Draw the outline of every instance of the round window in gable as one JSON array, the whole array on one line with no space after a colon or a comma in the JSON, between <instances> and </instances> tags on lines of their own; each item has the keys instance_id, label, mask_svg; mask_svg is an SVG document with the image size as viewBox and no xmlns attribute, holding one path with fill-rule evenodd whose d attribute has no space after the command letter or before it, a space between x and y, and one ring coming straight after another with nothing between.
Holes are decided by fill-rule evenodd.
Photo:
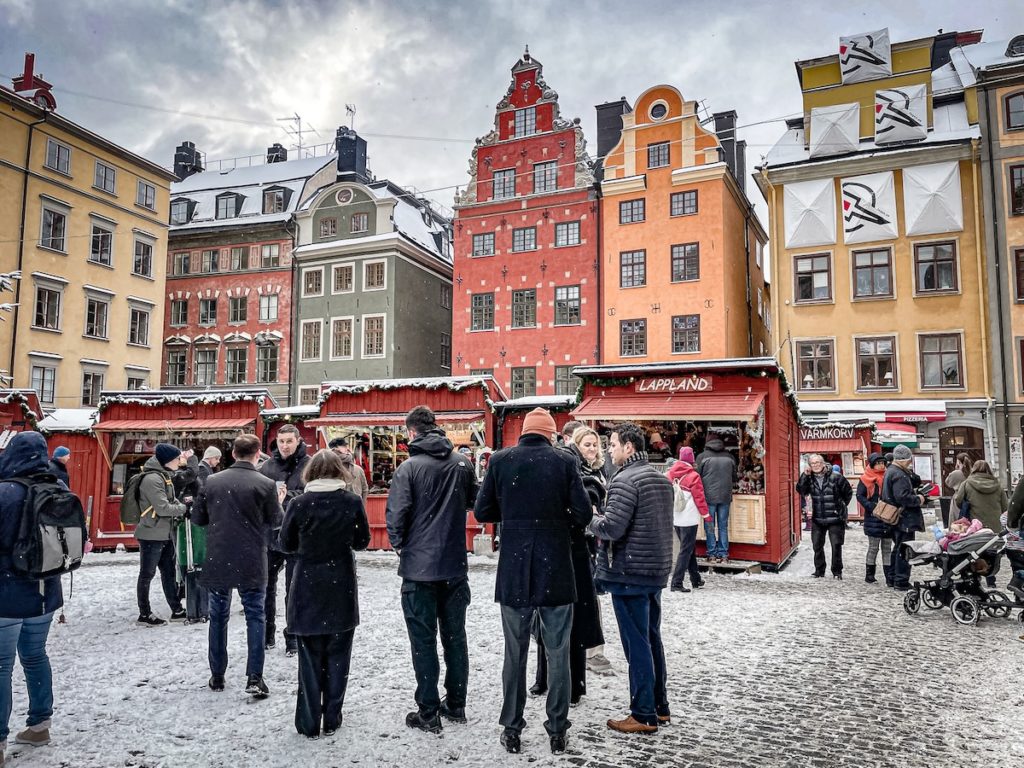
<instances>
[{"instance_id":1,"label":"round window in gable","mask_svg":"<svg viewBox=\"0 0 1024 768\"><path fill-rule=\"evenodd\" d=\"M339 205L346 205L352 201L353 197L353 193L351 189L343 188L336 193L336 199Z\"/></svg>"},{"instance_id":2,"label":"round window in gable","mask_svg":"<svg viewBox=\"0 0 1024 768\"><path fill-rule=\"evenodd\" d=\"M662 120L666 116L668 111L667 104L661 100L652 105L649 112L650 116L653 120Z\"/></svg>"}]
</instances>

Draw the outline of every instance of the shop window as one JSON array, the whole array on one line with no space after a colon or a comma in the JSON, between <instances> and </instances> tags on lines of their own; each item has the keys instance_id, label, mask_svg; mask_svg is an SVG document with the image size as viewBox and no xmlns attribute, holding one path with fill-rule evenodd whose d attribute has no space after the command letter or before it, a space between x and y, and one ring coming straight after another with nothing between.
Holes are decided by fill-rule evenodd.
<instances>
[{"instance_id":1,"label":"shop window","mask_svg":"<svg viewBox=\"0 0 1024 768\"><path fill-rule=\"evenodd\" d=\"M171 300L170 315L170 325L178 327L187 325L188 319L188 305L189 303L187 299Z\"/></svg>"},{"instance_id":2,"label":"shop window","mask_svg":"<svg viewBox=\"0 0 1024 768\"><path fill-rule=\"evenodd\" d=\"M1005 110L1007 130L1015 130L1024 128L1024 91L1007 96L1005 100Z\"/></svg>"},{"instance_id":3,"label":"shop window","mask_svg":"<svg viewBox=\"0 0 1024 768\"><path fill-rule=\"evenodd\" d=\"M56 368L47 366L32 366L31 371L31 386L38 394L41 402L47 404L53 404L55 401L55 390Z\"/></svg>"},{"instance_id":4,"label":"shop window","mask_svg":"<svg viewBox=\"0 0 1024 768\"><path fill-rule=\"evenodd\" d=\"M646 251L641 249L636 251L620 252L620 288L626 288L644 286L646 282Z\"/></svg>"},{"instance_id":5,"label":"shop window","mask_svg":"<svg viewBox=\"0 0 1024 768\"><path fill-rule=\"evenodd\" d=\"M670 194L670 215L674 216L693 215L698 213L698 190L692 190Z\"/></svg>"},{"instance_id":6,"label":"shop window","mask_svg":"<svg viewBox=\"0 0 1024 768\"><path fill-rule=\"evenodd\" d=\"M279 349L277 345L271 344L257 347L257 383L276 383L278 380L278 371Z\"/></svg>"},{"instance_id":7,"label":"shop window","mask_svg":"<svg viewBox=\"0 0 1024 768\"><path fill-rule=\"evenodd\" d=\"M363 316L363 343L362 358L368 358L385 357L385 316L381 315Z\"/></svg>"},{"instance_id":8,"label":"shop window","mask_svg":"<svg viewBox=\"0 0 1024 768\"><path fill-rule=\"evenodd\" d=\"M320 238L334 237L337 233L337 217L325 217L320 220L319 228Z\"/></svg>"},{"instance_id":9,"label":"shop window","mask_svg":"<svg viewBox=\"0 0 1024 768\"><path fill-rule=\"evenodd\" d=\"M302 321L301 328L301 361L305 362L318 361L321 359L321 354L322 320L318 318L316 319Z\"/></svg>"},{"instance_id":10,"label":"shop window","mask_svg":"<svg viewBox=\"0 0 1024 768\"><path fill-rule=\"evenodd\" d=\"M1024 165L1009 167L1010 201L1010 206L1013 216L1024 215Z\"/></svg>"},{"instance_id":11,"label":"shop window","mask_svg":"<svg viewBox=\"0 0 1024 768\"><path fill-rule=\"evenodd\" d=\"M804 303L830 301L832 297L831 260L829 254L815 254L795 257L794 262L795 284L795 303Z\"/></svg>"},{"instance_id":12,"label":"shop window","mask_svg":"<svg viewBox=\"0 0 1024 768\"><path fill-rule=\"evenodd\" d=\"M561 247L580 245L580 221L559 223L555 225L555 247Z\"/></svg>"},{"instance_id":13,"label":"shop window","mask_svg":"<svg viewBox=\"0 0 1024 768\"><path fill-rule=\"evenodd\" d=\"M513 239L512 252L518 252L527 251L536 249L536 227L527 227L525 228L518 228L513 230Z\"/></svg>"},{"instance_id":14,"label":"shop window","mask_svg":"<svg viewBox=\"0 0 1024 768\"><path fill-rule=\"evenodd\" d=\"M354 291L354 264L343 264L332 266L332 292L336 294L343 293L350 293Z\"/></svg>"},{"instance_id":15,"label":"shop window","mask_svg":"<svg viewBox=\"0 0 1024 768\"><path fill-rule=\"evenodd\" d=\"M853 281L855 298L870 298L889 297L893 296L892 265L892 251L888 248L871 250L853 252Z\"/></svg>"},{"instance_id":16,"label":"shop window","mask_svg":"<svg viewBox=\"0 0 1024 768\"><path fill-rule=\"evenodd\" d=\"M60 331L62 291L51 287L37 286L36 290L35 307L33 322L34 328L56 331Z\"/></svg>"},{"instance_id":17,"label":"shop window","mask_svg":"<svg viewBox=\"0 0 1024 768\"><path fill-rule=\"evenodd\" d=\"M672 354L699 352L701 347L700 328L700 315L681 315L672 317Z\"/></svg>"},{"instance_id":18,"label":"shop window","mask_svg":"<svg viewBox=\"0 0 1024 768\"><path fill-rule=\"evenodd\" d=\"M217 298L210 299L201 299L199 303L199 325L215 325L217 321Z\"/></svg>"},{"instance_id":19,"label":"shop window","mask_svg":"<svg viewBox=\"0 0 1024 768\"><path fill-rule=\"evenodd\" d=\"M536 369L533 367L514 367L511 371L511 398L531 397L536 395Z\"/></svg>"},{"instance_id":20,"label":"shop window","mask_svg":"<svg viewBox=\"0 0 1024 768\"><path fill-rule=\"evenodd\" d=\"M280 248L279 244L263 244L261 250L261 264L262 268L271 268L280 266Z\"/></svg>"},{"instance_id":21,"label":"shop window","mask_svg":"<svg viewBox=\"0 0 1024 768\"><path fill-rule=\"evenodd\" d=\"M51 138L48 138L45 166L50 169L65 175L70 175L70 164L71 148Z\"/></svg>"},{"instance_id":22,"label":"shop window","mask_svg":"<svg viewBox=\"0 0 1024 768\"><path fill-rule=\"evenodd\" d=\"M798 387L800 391L834 390L834 342L828 339L797 341L798 377Z\"/></svg>"},{"instance_id":23,"label":"shop window","mask_svg":"<svg viewBox=\"0 0 1024 768\"><path fill-rule=\"evenodd\" d=\"M334 318L332 321L331 344L331 359L353 359L353 318L349 317L344 318Z\"/></svg>"},{"instance_id":24,"label":"shop window","mask_svg":"<svg viewBox=\"0 0 1024 768\"><path fill-rule=\"evenodd\" d=\"M492 330L494 327L494 293L486 293L484 294L473 294L471 298L471 330L475 331L482 330Z\"/></svg>"},{"instance_id":25,"label":"shop window","mask_svg":"<svg viewBox=\"0 0 1024 768\"><path fill-rule=\"evenodd\" d=\"M528 289L526 290L513 291L512 298L512 328L536 327L536 293L535 289Z\"/></svg>"},{"instance_id":26,"label":"shop window","mask_svg":"<svg viewBox=\"0 0 1024 768\"><path fill-rule=\"evenodd\" d=\"M620 355L624 357L643 356L647 354L646 319L620 320Z\"/></svg>"},{"instance_id":27,"label":"shop window","mask_svg":"<svg viewBox=\"0 0 1024 768\"><path fill-rule=\"evenodd\" d=\"M473 249L472 254L474 257L483 256L489 256L495 254L495 237L494 233L485 233L472 236L472 241Z\"/></svg>"},{"instance_id":28,"label":"shop window","mask_svg":"<svg viewBox=\"0 0 1024 768\"><path fill-rule=\"evenodd\" d=\"M247 320L247 311L248 301L246 296L229 297L229 323L245 323Z\"/></svg>"},{"instance_id":29,"label":"shop window","mask_svg":"<svg viewBox=\"0 0 1024 768\"><path fill-rule=\"evenodd\" d=\"M247 379L247 367L248 349L244 347L227 348L226 357L226 384L233 385L245 384Z\"/></svg>"},{"instance_id":30,"label":"shop window","mask_svg":"<svg viewBox=\"0 0 1024 768\"><path fill-rule=\"evenodd\" d=\"M691 243L671 246L671 282L693 281L699 279L700 273L699 243Z\"/></svg>"},{"instance_id":31,"label":"shop window","mask_svg":"<svg viewBox=\"0 0 1024 768\"><path fill-rule=\"evenodd\" d=\"M921 385L923 389L940 388L964 388L962 348L962 339L959 333L951 334L929 334L919 336L921 375Z\"/></svg>"},{"instance_id":32,"label":"shop window","mask_svg":"<svg viewBox=\"0 0 1024 768\"><path fill-rule=\"evenodd\" d=\"M573 366L557 366L555 369L555 395L560 395L565 396L576 395L580 381L580 379L572 374Z\"/></svg>"},{"instance_id":33,"label":"shop window","mask_svg":"<svg viewBox=\"0 0 1024 768\"><path fill-rule=\"evenodd\" d=\"M624 224L641 222L645 220L645 199L637 199L635 200L623 201L619 203L619 214L620 224Z\"/></svg>"},{"instance_id":34,"label":"shop window","mask_svg":"<svg viewBox=\"0 0 1024 768\"><path fill-rule=\"evenodd\" d=\"M670 164L670 142L659 142L661 143L649 144L647 147L647 164L649 169L665 167Z\"/></svg>"},{"instance_id":35,"label":"shop window","mask_svg":"<svg viewBox=\"0 0 1024 768\"><path fill-rule=\"evenodd\" d=\"M555 288L555 325L581 325L581 309L580 288L579 284L571 286L561 286Z\"/></svg>"},{"instance_id":36,"label":"shop window","mask_svg":"<svg viewBox=\"0 0 1024 768\"><path fill-rule=\"evenodd\" d=\"M273 322L278 320L278 294L268 294L259 296L259 320L263 322Z\"/></svg>"},{"instance_id":37,"label":"shop window","mask_svg":"<svg viewBox=\"0 0 1024 768\"><path fill-rule=\"evenodd\" d=\"M354 234L368 232L368 213L362 212L360 213L353 213L350 222L350 233Z\"/></svg>"},{"instance_id":38,"label":"shop window","mask_svg":"<svg viewBox=\"0 0 1024 768\"><path fill-rule=\"evenodd\" d=\"M153 274L153 243L141 240L135 240L135 251L133 263L133 274L144 277L151 278Z\"/></svg>"},{"instance_id":39,"label":"shop window","mask_svg":"<svg viewBox=\"0 0 1024 768\"><path fill-rule=\"evenodd\" d=\"M108 331L109 301L92 298L87 298L86 307L86 314L85 331L84 335L92 338L107 339Z\"/></svg>"},{"instance_id":40,"label":"shop window","mask_svg":"<svg viewBox=\"0 0 1024 768\"><path fill-rule=\"evenodd\" d=\"M168 350L166 367L167 373L166 382L168 386L184 386L186 383L186 373L187 367L186 352L183 350L172 350Z\"/></svg>"},{"instance_id":41,"label":"shop window","mask_svg":"<svg viewBox=\"0 0 1024 768\"><path fill-rule=\"evenodd\" d=\"M88 258L90 262L110 267L112 259L112 244L113 232L108 229L93 224L92 227L90 253Z\"/></svg>"},{"instance_id":42,"label":"shop window","mask_svg":"<svg viewBox=\"0 0 1024 768\"><path fill-rule=\"evenodd\" d=\"M187 275L190 271L190 252L179 252L174 254L173 259L173 265L172 270L174 275Z\"/></svg>"},{"instance_id":43,"label":"shop window","mask_svg":"<svg viewBox=\"0 0 1024 768\"><path fill-rule=\"evenodd\" d=\"M514 117L514 138L518 138L534 134L537 130L536 125L536 107L532 106L522 109L516 110Z\"/></svg>"},{"instance_id":44,"label":"shop window","mask_svg":"<svg viewBox=\"0 0 1024 768\"><path fill-rule=\"evenodd\" d=\"M81 407L94 407L98 406L100 394L103 388L104 374L96 372L85 372L83 375L82 385L81 402Z\"/></svg>"},{"instance_id":45,"label":"shop window","mask_svg":"<svg viewBox=\"0 0 1024 768\"><path fill-rule=\"evenodd\" d=\"M918 294L950 292L958 291L957 276L956 245L952 242L920 244L914 245L916 290Z\"/></svg>"},{"instance_id":46,"label":"shop window","mask_svg":"<svg viewBox=\"0 0 1024 768\"><path fill-rule=\"evenodd\" d=\"M896 347L895 337L880 337L878 338L859 338L855 340L857 351L857 389L898 389L897 372Z\"/></svg>"},{"instance_id":47,"label":"shop window","mask_svg":"<svg viewBox=\"0 0 1024 768\"><path fill-rule=\"evenodd\" d=\"M373 262L366 262L364 266L364 290L382 290L386 288L386 261L375 261Z\"/></svg>"},{"instance_id":48,"label":"shop window","mask_svg":"<svg viewBox=\"0 0 1024 768\"><path fill-rule=\"evenodd\" d=\"M323 267L303 270L302 276L303 278L303 286L302 293L303 297L314 297L323 295Z\"/></svg>"},{"instance_id":49,"label":"shop window","mask_svg":"<svg viewBox=\"0 0 1024 768\"><path fill-rule=\"evenodd\" d=\"M220 250L203 250L201 256L201 273L207 274L210 273L215 273L219 271L219 264Z\"/></svg>"},{"instance_id":50,"label":"shop window","mask_svg":"<svg viewBox=\"0 0 1024 768\"><path fill-rule=\"evenodd\" d=\"M505 170L498 170L494 172L492 177L493 187L493 199L497 200L515 197L515 169L507 169Z\"/></svg>"},{"instance_id":51,"label":"shop window","mask_svg":"<svg viewBox=\"0 0 1024 768\"><path fill-rule=\"evenodd\" d=\"M551 162L537 163L533 165L534 194L548 192L557 190L557 171L558 165L557 161L549 161Z\"/></svg>"},{"instance_id":52,"label":"shop window","mask_svg":"<svg viewBox=\"0 0 1024 768\"><path fill-rule=\"evenodd\" d=\"M451 334L447 333L441 333L441 367L451 369Z\"/></svg>"},{"instance_id":53,"label":"shop window","mask_svg":"<svg viewBox=\"0 0 1024 768\"><path fill-rule=\"evenodd\" d=\"M64 212L43 206L41 224L40 246L49 249L64 252L66 248L66 231L67 217Z\"/></svg>"},{"instance_id":54,"label":"shop window","mask_svg":"<svg viewBox=\"0 0 1024 768\"><path fill-rule=\"evenodd\" d=\"M156 190L153 185L141 180L137 181L137 189L136 204L150 210L155 210L156 206L155 204ZM224 218L220 216L216 218Z\"/></svg>"}]
</instances>

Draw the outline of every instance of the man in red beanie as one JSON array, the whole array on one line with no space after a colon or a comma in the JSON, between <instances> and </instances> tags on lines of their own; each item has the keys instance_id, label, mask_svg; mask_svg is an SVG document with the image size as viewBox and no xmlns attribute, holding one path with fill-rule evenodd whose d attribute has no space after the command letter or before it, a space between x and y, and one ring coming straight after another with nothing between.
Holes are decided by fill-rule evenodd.
<instances>
[{"instance_id":1,"label":"man in red beanie","mask_svg":"<svg viewBox=\"0 0 1024 768\"><path fill-rule=\"evenodd\" d=\"M573 603L577 601L570 543L570 523L585 526L592 517L591 503L582 482L575 458L568 452L552 447L558 431L552 415L540 407L527 414L518 444L493 454L474 509L478 522L502 522L502 538L496 582L495 600L500 604L505 645L502 681L504 700L499 722L504 728L500 741L509 753L520 753L526 695L526 671L532 619L537 613L548 662L547 729L552 753L559 754L566 750L570 693L569 647Z\"/></svg>"}]
</instances>

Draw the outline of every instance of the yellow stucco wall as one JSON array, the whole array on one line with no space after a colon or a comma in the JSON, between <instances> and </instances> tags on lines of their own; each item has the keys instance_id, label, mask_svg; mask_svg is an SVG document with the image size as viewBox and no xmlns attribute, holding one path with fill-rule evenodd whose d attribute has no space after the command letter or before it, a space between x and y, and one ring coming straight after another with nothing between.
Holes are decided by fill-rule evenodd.
<instances>
[{"instance_id":1,"label":"yellow stucco wall","mask_svg":"<svg viewBox=\"0 0 1024 768\"><path fill-rule=\"evenodd\" d=\"M1024 215L1012 215L1009 183L1011 167L1024 165L1024 130L1007 130L1005 100L1008 95L1024 92L1024 82L997 89L994 93L997 107L993 114L993 124L997 126L997 142L1002 150L1017 157L1004 157L1000 162L1002 169L1000 176L1004 181L996 190L996 194L1000 197L1003 209L1007 214L1000 223L1006 248L1003 258L1004 271L1009 298L1010 332L1015 343L1012 349L1015 374L1013 386L1013 399L1024 400L1024 373L1021 369L1022 348L1021 341L1024 337L1024 297L1017 291L1016 254L1024 251Z\"/></svg>"}]
</instances>

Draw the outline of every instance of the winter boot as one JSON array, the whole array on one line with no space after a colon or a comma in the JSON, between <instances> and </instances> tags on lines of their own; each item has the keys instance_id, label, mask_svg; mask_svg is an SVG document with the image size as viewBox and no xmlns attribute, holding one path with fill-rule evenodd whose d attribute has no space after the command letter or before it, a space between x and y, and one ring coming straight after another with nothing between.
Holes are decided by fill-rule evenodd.
<instances>
[{"instance_id":1,"label":"winter boot","mask_svg":"<svg viewBox=\"0 0 1024 768\"><path fill-rule=\"evenodd\" d=\"M262 675L253 674L248 676L245 692L255 699L265 699L269 694L269 690Z\"/></svg>"},{"instance_id":2,"label":"winter boot","mask_svg":"<svg viewBox=\"0 0 1024 768\"><path fill-rule=\"evenodd\" d=\"M50 743L50 736L49 732L50 720L47 720L39 724L28 727L16 735L14 741L18 744L29 745L35 747L45 746Z\"/></svg>"},{"instance_id":3,"label":"winter boot","mask_svg":"<svg viewBox=\"0 0 1024 768\"><path fill-rule=\"evenodd\" d=\"M411 728L415 728L430 733L441 733L443 727L438 713L435 713L431 716L424 716L422 712L418 711L409 712L406 717L406 725Z\"/></svg>"},{"instance_id":4,"label":"winter boot","mask_svg":"<svg viewBox=\"0 0 1024 768\"><path fill-rule=\"evenodd\" d=\"M449 705L447 698L445 696L440 703L439 708L439 714L447 720L458 723L466 723L467 719L465 713L465 706L459 707Z\"/></svg>"},{"instance_id":5,"label":"winter boot","mask_svg":"<svg viewBox=\"0 0 1024 768\"><path fill-rule=\"evenodd\" d=\"M883 565L883 572L886 586L890 588L894 586L894 577L892 565L888 565Z\"/></svg>"},{"instance_id":6,"label":"winter boot","mask_svg":"<svg viewBox=\"0 0 1024 768\"><path fill-rule=\"evenodd\" d=\"M876 575L876 570L877 566L873 564L866 566L866 570L865 581L867 583L872 584L877 582Z\"/></svg>"}]
</instances>

